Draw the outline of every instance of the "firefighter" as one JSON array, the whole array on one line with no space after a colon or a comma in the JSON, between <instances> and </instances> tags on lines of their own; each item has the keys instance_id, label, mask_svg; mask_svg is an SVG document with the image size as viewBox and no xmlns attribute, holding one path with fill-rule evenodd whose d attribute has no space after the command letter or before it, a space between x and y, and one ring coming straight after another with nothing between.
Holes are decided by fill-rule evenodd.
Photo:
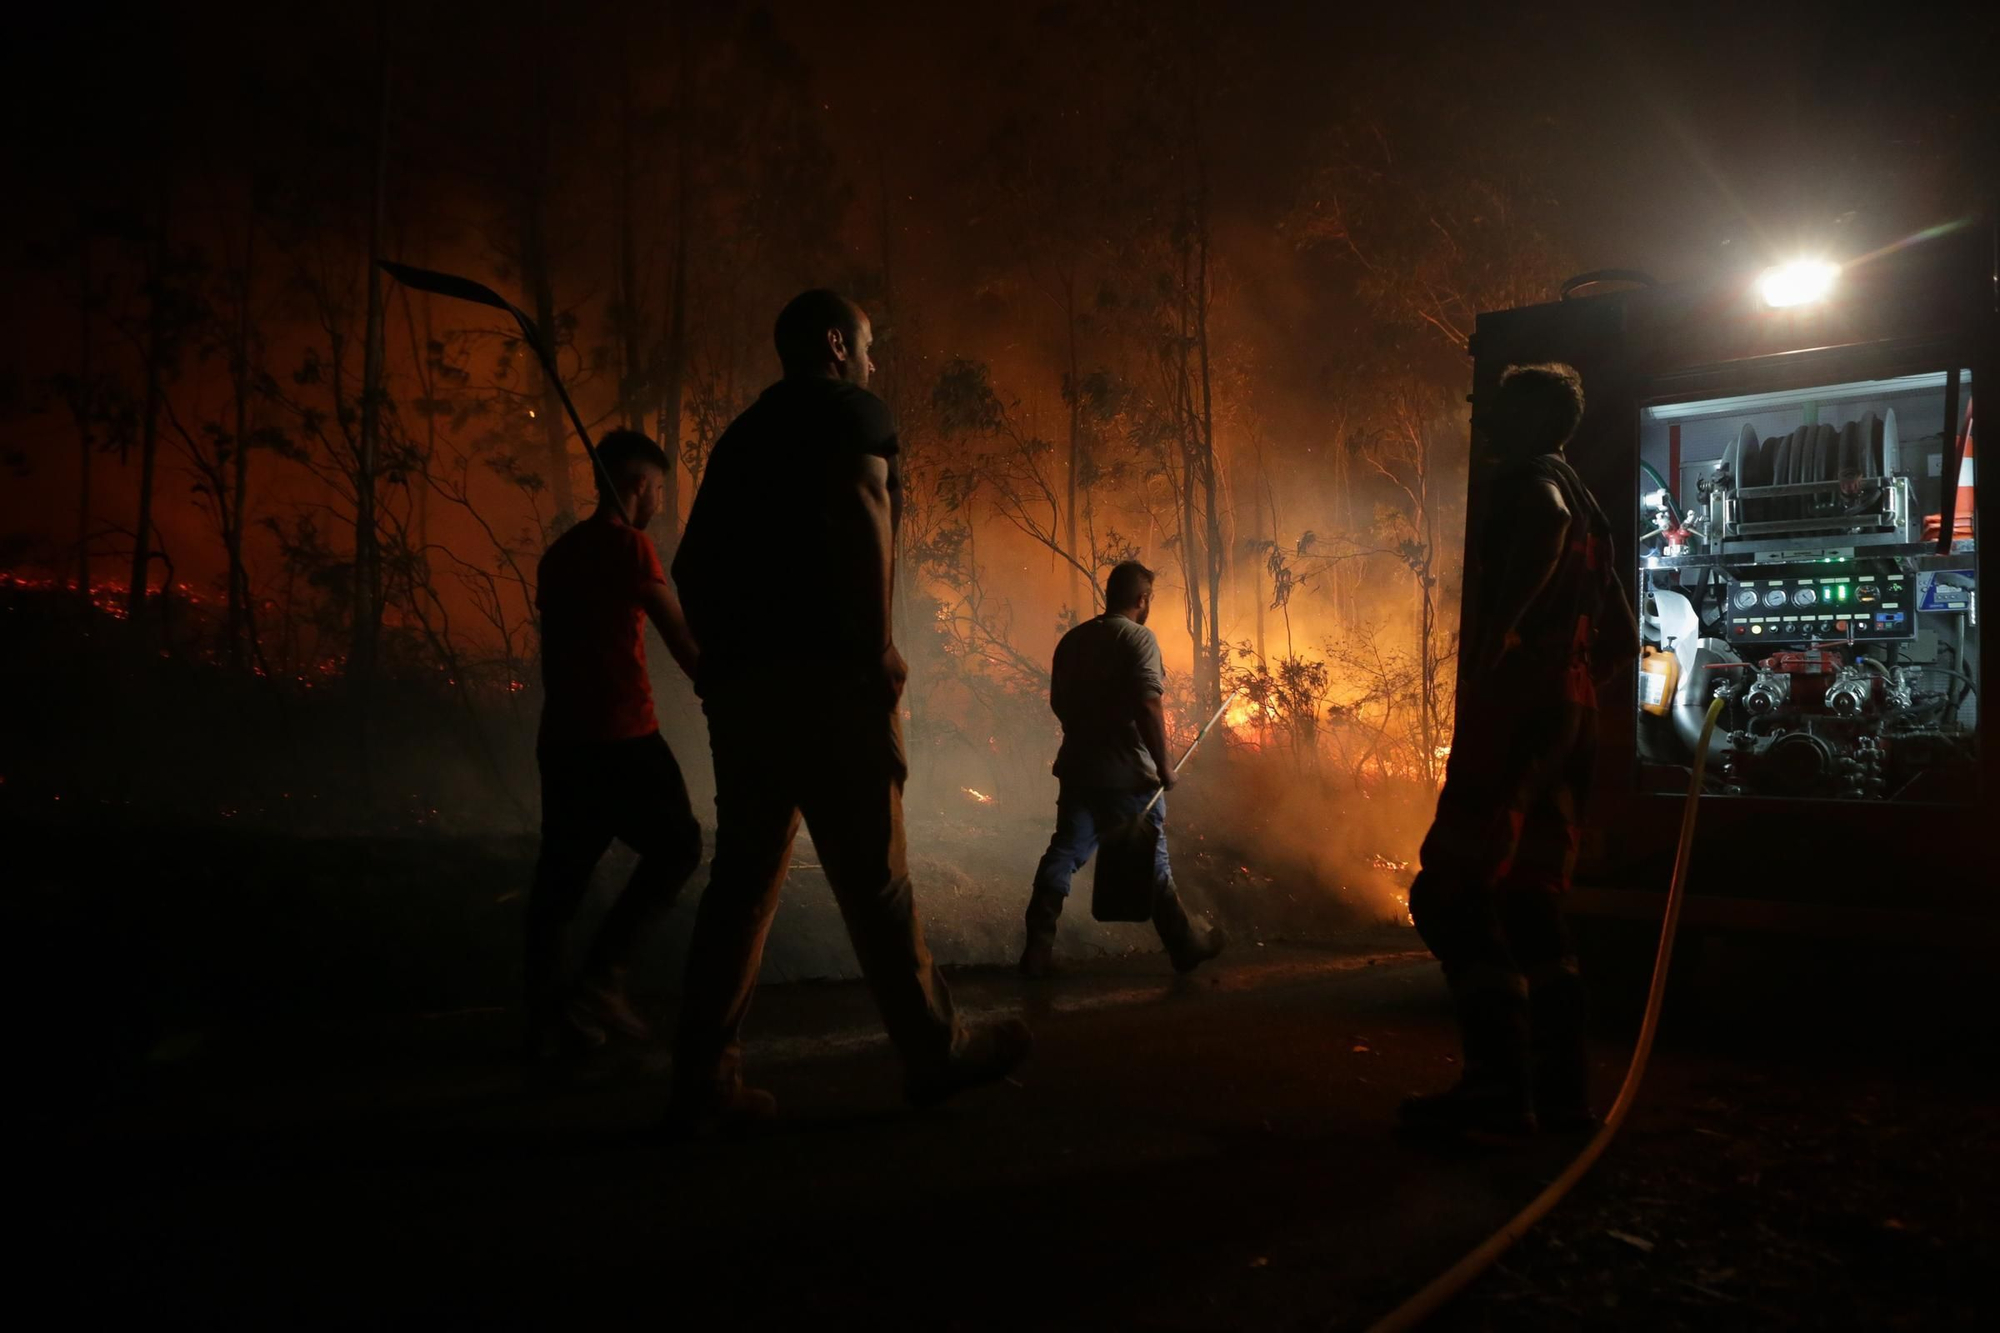
<instances>
[{"instance_id":1,"label":"firefighter","mask_svg":"<svg viewBox=\"0 0 2000 1333\"><path fill-rule=\"evenodd\" d=\"M1155 575L1135 559L1114 566L1105 586L1105 613L1070 630L1058 644L1052 664L1050 703L1064 730L1053 772L1060 781L1056 830L1037 868L1026 916L1026 944L1018 966L1023 975L1038 979L1052 972L1056 928L1075 872L1087 862L1105 832L1137 818L1150 802L1149 820L1163 829L1166 799L1152 800L1155 791L1172 790L1175 778L1168 759L1163 705L1164 671L1157 638L1147 626ZM1174 886L1163 833L1156 838L1154 923L1177 971L1187 972L1220 953L1224 942L1220 929L1194 926Z\"/></svg>"},{"instance_id":2,"label":"firefighter","mask_svg":"<svg viewBox=\"0 0 2000 1333\"><path fill-rule=\"evenodd\" d=\"M626 996L625 975L649 927L665 914L700 861L702 837L677 761L657 728L647 669L642 620L650 617L681 669L694 675L697 651L645 528L662 508L668 458L655 442L635 431L610 432L597 448L603 472L617 486L617 496L605 492L601 476L598 509L551 544L539 563L537 582L545 695L537 746L542 792L542 843L526 912L525 972L532 1053L547 1057L601 1045L610 1032L645 1040L651 1029ZM641 854L627 885L594 934L578 981L566 985L557 979L564 934L584 895L593 869L614 837Z\"/></svg>"},{"instance_id":3,"label":"firefighter","mask_svg":"<svg viewBox=\"0 0 2000 1333\"><path fill-rule=\"evenodd\" d=\"M1455 734L1444 785L1409 899L1415 925L1441 964L1455 1003L1463 1050L1460 1080L1447 1091L1408 1098L1400 1110L1405 1125L1479 1137L1523 1135L1544 1128L1578 1128L1589 1124L1583 985L1561 904L1573 868L1594 760L1596 685L1639 653L1639 635L1631 604L1615 576L1609 523L1563 453L1585 411L1580 377L1564 364L1509 367L1474 422L1495 467L1487 519L1471 552Z\"/></svg>"},{"instance_id":4,"label":"firefighter","mask_svg":"<svg viewBox=\"0 0 2000 1333\"><path fill-rule=\"evenodd\" d=\"M1028 1054L1029 1029L1015 1019L966 1030L925 942L907 870L902 800L906 766L898 707L907 671L891 637L894 534L900 511L897 437L887 406L868 390L873 332L867 314L835 292L815 289L792 300L776 321L775 339L784 374L720 438L708 462L673 569L701 655L695 684L708 720L717 787L716 852L692 937L674 1064L674 1122L691 1132L774 1113L773 1098L742 1083L740 1034L802 815L889 1035L903 1058L908 1100L923 1106L1004 1076Z\"/></svg>"}]
</instances>

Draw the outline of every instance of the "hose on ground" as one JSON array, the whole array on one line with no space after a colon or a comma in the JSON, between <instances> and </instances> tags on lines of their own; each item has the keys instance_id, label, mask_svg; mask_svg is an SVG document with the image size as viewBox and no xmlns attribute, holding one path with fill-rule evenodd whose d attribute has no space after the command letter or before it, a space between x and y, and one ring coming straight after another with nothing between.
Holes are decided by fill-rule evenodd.
<instances>
[{"instance_id":1,"label":"hose on ground","mask_svg":"<svg viewBox=\"0 0 2000 1333\"><path fill-rule=\"evenodd\" d=\"M1709 742L1725 701L1718 697L1710 704L1695 752L1676 855L1645 1012L1628 1070L1612 1108L1589 1143L1555 1180L1496 1232L1371 1327L1370 1333L1396 1333L1417 1327L1458 1294L1556 1206L1599 1159L1628 1116L1645 1073L1657 1028L1687 880Z\"/></svg>"}]
</instances>

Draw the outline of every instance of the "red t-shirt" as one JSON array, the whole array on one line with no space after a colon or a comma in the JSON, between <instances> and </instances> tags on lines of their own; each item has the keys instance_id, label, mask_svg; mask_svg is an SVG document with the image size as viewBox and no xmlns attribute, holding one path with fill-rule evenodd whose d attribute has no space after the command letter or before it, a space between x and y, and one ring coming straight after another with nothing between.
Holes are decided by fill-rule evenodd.
<instances>
[{"instance_id":1,"label":"red t-shirt","mask_svg":"<svg viewBox=\"0 0 2000 1333\"><path fill-rule=\"evenodd\" d=\"M541 611L542 669L545 694L541 727L542 740L560 743L616 742L657 731L643 639L645 613L640 598L648 585L667 581L653 545L646 535L613 518L596 516L576 524L548 547L538 566L537 604Z\"/></svg>"}]
</instances>

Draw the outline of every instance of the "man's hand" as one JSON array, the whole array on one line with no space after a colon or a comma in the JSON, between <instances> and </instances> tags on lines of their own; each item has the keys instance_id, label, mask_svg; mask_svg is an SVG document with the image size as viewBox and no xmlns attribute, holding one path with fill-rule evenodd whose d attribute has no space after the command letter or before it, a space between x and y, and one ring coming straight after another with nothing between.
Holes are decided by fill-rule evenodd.
<instances>
[{"instance_id":1,"label":"man's hand","mask_svg":"<svg viewBox=\"0 0 2000 1333\"><path fill-rule=\"evenodd\" d=\"M885 647L878 662L876 679L882 690L883 697L888 707L893 708L899 703L907 682L908 668L898 649L892 644Z\"/></svg>"},{"instance_id":2,"label":"man's hand","mask_svg":"<svg viewBox=\"0 0 2000 1333\"><path fill-rule=\"evenodd\" d=\"M1163 791L1172 791L1177 784L1178 779L1171 766L1161 768L1159 785Z\"/></svg>"}]
</instances>

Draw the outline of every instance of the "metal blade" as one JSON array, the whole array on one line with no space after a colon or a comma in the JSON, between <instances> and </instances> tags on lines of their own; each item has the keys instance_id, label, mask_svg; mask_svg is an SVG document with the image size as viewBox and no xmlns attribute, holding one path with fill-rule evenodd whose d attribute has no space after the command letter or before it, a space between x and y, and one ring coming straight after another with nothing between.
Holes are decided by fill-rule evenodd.
<instances>
[{"instance_id":1,"label":"metal blade","mask_svg":"<svg viewBox=\"0 0 2000 1333\"><path fill-rule=\"evenodd\" d=\"M388 260L381 260L377 263L387 273L401 283L412 288L477 303L519 315L515 307L489 287L464 277L411 266Z\"/></svg>"}]
</instances>

